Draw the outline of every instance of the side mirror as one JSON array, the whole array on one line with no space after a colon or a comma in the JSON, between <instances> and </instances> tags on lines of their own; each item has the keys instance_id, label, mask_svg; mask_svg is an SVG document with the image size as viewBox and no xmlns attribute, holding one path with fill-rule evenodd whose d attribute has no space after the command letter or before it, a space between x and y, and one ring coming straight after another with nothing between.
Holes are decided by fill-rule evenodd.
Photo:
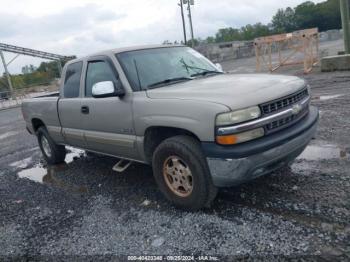
<instances>
[{"instance_id":1,"label":"side mirror","mask_svg":"<svg viewBox=\"0 0 350 262\"><path fill-rule=\"evenodd\" d=\"M221 64L220 63L216 63L215 65L220 72L223 72L223 69Z\"/></svg>"},{"instance_id":2,"label":"side mirror","mask_svg":"<svg viewBox=\"0 0 350 262\"><path fill-rule=\"evenodd\" d=\"M111 81L101 81L103 82L98 82L93 85L92 88L92 96L96 98L108 97L115 96L122 96L125 94L120 84L116 89L113 82Z\"/></svg>"}]
</instances>

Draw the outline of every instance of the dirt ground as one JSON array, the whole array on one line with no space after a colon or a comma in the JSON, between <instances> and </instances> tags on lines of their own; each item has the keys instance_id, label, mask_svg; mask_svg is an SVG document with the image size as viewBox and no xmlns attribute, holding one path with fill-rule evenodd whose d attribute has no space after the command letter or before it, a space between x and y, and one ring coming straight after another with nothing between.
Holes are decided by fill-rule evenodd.
<instances>
[{"instance_id":1,"label":"dirt ground","mask_svg":"<svg viewBox=\"0 0 350 262\"><path fill-rule=\"evenodd\" d=\"M64 165L48 167L44 163L35 138L27 133L19 108L0 111L0 260L19 258L31 260L39 257L48 260L60 258L72 259L115 259L122 255L210 255L229 260L250 257L269 261L291 258L301 258L326 261L350 261L350 116L350 72L320 73L316 67L310 75L303 75L298 71L285 69L283 73L296 74L306 79L312 87L312 103L320 109L320 121L317 136L291 167L236 187L221 190L211 209L195 212L185 212L174 208L166 202L156 187L151 168L140 164L134 164L122 174L113 172L112 167L116 160L108 157L93 155L71 148ZM255 66L248 58L222 63L227 70L236 69L236 73L250 71ZM236 64L245 65L241 70L237 69Z\"/></svg>"}]
</instances>

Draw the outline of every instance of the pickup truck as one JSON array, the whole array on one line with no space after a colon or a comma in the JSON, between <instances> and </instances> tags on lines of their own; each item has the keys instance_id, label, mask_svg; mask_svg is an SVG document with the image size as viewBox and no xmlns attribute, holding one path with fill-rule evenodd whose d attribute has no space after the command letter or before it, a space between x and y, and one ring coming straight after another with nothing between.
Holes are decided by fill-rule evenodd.
<instances>
[{"instance_id":1,"label":"pickup truck","mask_svg":"<svg viewBox=\"0 0 350 262\"><path fill-rule=\"evenodd\" d=\"M123 170L133 161L144 163L152 166L155 180L160 190L168 200L177 206L191 210L196 210L210 206L220 187L231 187L263 175L290 164L305 148L316 132L318 120L318 110L310 104L310 88L304 80L294 76L263 74L233 74L223 72L219 67L191 48L184 46L162 46L158 45L123 48L106 51L70 61L63 68L59 93L50 96L25 100L22 105L22 111L28 131L36 136L42 153L49 165L65 161L66 145L119 158L129 164L119 166L119 170Z\"/></svg>"}]
</instances>

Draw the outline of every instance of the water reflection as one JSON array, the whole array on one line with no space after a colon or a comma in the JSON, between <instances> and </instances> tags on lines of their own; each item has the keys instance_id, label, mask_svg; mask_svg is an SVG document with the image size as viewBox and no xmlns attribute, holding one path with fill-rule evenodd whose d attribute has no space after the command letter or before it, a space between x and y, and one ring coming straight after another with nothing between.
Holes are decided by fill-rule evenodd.
<instances>
[{"instance_id":1,"label":"water reflection","mask_svg":"<svg viewBox=\"0 0 350 262\"><path fill-rule=\"evenodd\" d=\"M17 131L9 131L11 132L7 132L5 133L0 135L0 140L2 140L11 136L13 136L21 132Z\"/></svg>"},{"instance_id":2,"label":"water reflection","mask_svg":"<svg viewBox=\"0 0 350 262\"><path fill-rule=\"evenodd\" d=\"M317 100L323 100L321 101L326 100L334 99L345 95L343 94L335 94L333 95L325 95L317 96L312 99Z\"/></svg>"},{"instance_id":3,"label":"water reflection","mask_svg":"<svg viewBox=\"0 0 350 262\"><path fill-rule=\"evenodd\" d=\"M298 158L301 159L311 160L332 159L349 159L350 157L349 153L343 148L341 148L333 144L326 144L322 145L309 145Z\"/></svg>"},{"instance_id":4,"label":"water reflection","mask_svg":"<svg viewBox=\"0 0 350 262\"><path fill-rule=\"evenodd\" d=\"M69 153L66 156L65 163L49 166L51 165L45 166L42 164L38 164L33 167L21 170L18 174L18 177L22 178L26 178L36 182L41 183L53 185L70 191L81 192L87 192L87 187L83 186L70 184L66 181L59 177L59 173L63 172L69 168L68 164L80 157L85 155L84 151L78 149L72 148L68 148ZM15 162L9 165L14 166L21 168L28 162L29 159L30 158Z\"/></svg>"},{"instance_id":5,"label":"water reflection","mask_svg":"<svg viewBox=\"0 0 350 262\"><path fill-rule=\"evenodd\" d=\"M32 157L29 157L24 159L11 163L10 165L11 167L15 167L23 169L27 167L32 161Z\"/></svg>"}]
</instances>

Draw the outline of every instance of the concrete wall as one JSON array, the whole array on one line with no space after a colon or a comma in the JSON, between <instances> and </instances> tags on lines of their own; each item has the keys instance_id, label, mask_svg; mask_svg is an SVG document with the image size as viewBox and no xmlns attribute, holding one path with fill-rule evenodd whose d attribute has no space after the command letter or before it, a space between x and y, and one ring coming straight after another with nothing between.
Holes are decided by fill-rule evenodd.
<instances>
[{"instance_id":1,"label":"concrete wall","mask_svg":"<svg viewBox=\"0 0 350 262\"><path fill-rule=\"evenodd\" d=\"M228 42L208 44L202 45L195 47L195 49L214 62L218 62L246 57L250 57L255 55L254 47L252 41L235 41L233 42Z\"/></svg>"},{"instance_id":2,"label":"concrete wall","mask_svg":"<svg viewBox=\"0 0 350 262\"><path fill-rule=\"evenodd\" d=\"M329 30L324 32L320 32L319 35L319 40L320 42L327 41L337 40L343 38L343 33L342 29L338 30L339 29L335 29L333 30Z\"/></svg>"},{"instance_id":3,"label":"concrete wall","mask_svg":"<svg viewBox=\"0 0 350 262\"><path fill-rule=\"evenodd\" d=\"M227 42L208 44L203 44L195 47L195 49L214 62L220 62L222 61L236 59L255 56L255 52L254 48L253 41L235 41L231 42ZM342 30L330 30L323 32L319 32L319 42L337 40L343 37ZM273 45L272 50L273 52L277 50Z\"/></svg>"}]
</instances>

